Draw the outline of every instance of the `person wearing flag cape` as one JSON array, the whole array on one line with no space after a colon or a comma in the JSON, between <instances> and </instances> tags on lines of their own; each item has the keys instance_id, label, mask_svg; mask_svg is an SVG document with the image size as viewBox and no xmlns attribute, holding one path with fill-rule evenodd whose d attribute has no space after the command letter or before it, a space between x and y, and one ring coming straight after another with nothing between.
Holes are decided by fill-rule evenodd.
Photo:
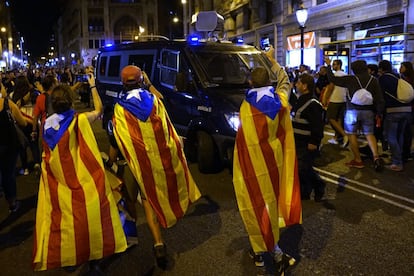
<instances>
[{"instance_id":1,"label":"person wearing flag cape","mask_svg":"<svg viewBox=\"0 0 414 276\"><path fill-rule=\"evenodd\" d=\"M287 268L295 262L293 258L283 252L278 245L279 235L279 228L300 223L302 219L300 190L294 139L288 100L288 91L289 87L286 73L276 72L278 76L278 85L276 89L270 85L269 75L266 69L262 67L252 69L250 81L252 88L247 91L245 100L242 102L239 115L240 123L236 137L234 152L233 173L233 182L240 214L244 223L252 249L249 252L255 263L259 274L265 273L264 253L268 252L273 255L277 275L282 275ZM273 47L271 47L270 53L267 54L273 63L277 64L272 55ZM278 66L279 70L284 70Z\"/></svg>"},{"instance_id":2,"label":"person wearing flag cape","mask_svg":"<svg viewBox=\"0 0 414 276\"><path fill-rule=\"evenodd\" d=\"M126 241L117 207L113 194L111 184L105 172L104 166L97 143L90 124L102 114L102 104L97 91L93 75L89 74L88 81L92 91L94 110L82 113L76 113L73 108L72 92L69 86L61 85L54 88L51 95L53 109L55 113L46 119L43 131L43 143L44 151L42 155L41 174L39 187L34 238L33 261L34 270L47 270L61 267L66 268L72 268L89 261L90 270L99 275L100 271L98 260L116 253L125 251L127 247Z\"/></svg>"},{"instance_id":3,"label":"person wearing flag cape","mask_svg":"<svg viewBox=\"0 0 414 276\"><path fill-rule=\"evenodd\" d=\"M166 269L168 262L166 247L162 237L160 227L168 228L176 224L177 220L183 217L191 203L195 202L201 195L195 183L189 170L179 138L160 99L162 95L150 84L146 74L138 67L129 64L121 70L121 78L126 92L114 107L114 114L108 128L111 145L110 154L111 162L116 154L112 153L114 148L119 150L125 159L138 187L138 196L141 200L146 214L146 219L154 240L154 253L158 266L162 269Z\"/></svg>"}]
</instances>

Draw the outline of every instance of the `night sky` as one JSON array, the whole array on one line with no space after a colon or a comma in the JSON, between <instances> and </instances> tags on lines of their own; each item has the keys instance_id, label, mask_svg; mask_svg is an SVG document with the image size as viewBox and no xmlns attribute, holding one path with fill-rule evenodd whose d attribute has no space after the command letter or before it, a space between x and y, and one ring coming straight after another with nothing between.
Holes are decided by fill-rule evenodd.
<instances>
[{"instance_id":1,"label":"night sky","mask_svg":"<svg viewBox=\"0 0 414 276\"><path fill-rule=\"evenodd\" d=\"M16 1L9 1L11 5L11 11L12 21L16 30L20 32L21 36L23 36L25 41L22 48L31 52L33 58L47 53L50 38L53 33L53 27L56 26L56 20L60 13L61 8L66 1L62 0L18 0Z\"/></svg>"}]
</instances>

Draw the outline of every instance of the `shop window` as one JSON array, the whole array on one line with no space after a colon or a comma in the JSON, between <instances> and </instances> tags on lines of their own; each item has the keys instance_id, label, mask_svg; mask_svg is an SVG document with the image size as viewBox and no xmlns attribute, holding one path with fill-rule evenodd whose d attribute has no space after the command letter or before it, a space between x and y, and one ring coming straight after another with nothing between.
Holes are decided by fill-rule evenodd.
<instances>
[{"instance_id":1,"label":"shop window","mask_svg":"<svg viewBox=\"0 0 414 276\"><path fill-rule=\"evenodd\" d=\"M93 47L93 40L89 40L89 48L92 49Z\"/></svg>"},{"instance_id":2,"label":"shop window","mask_svg":"<svg viewBox=\"0 0 414 276\"><path fill-rule=\"evenodd\" d=\"M100 44L99 46L99 40L94 40L94 45L95 47L93 48L99 48Z\"/></svg>"}]
</instances>

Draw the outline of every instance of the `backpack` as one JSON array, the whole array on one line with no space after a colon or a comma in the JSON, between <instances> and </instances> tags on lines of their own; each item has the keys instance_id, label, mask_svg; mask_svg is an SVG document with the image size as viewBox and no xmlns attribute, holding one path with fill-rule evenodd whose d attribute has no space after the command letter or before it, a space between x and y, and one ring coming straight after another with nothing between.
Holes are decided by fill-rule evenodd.
<instances>
[{"instance_id":1,"label":"backpack","mask_svg":"<svg viewBox=\"0 0 414 276\"><path fill-rule=\"evenodd\" d=\"M402 103L410 103L414 98L414 89L411 85L411 84L401 78L397 78L395 75L387 73L389 74L387 75L393 76L393 77L398 79L397 88L397 97L394 96L387 92L385 92L385 93L398 101Z\"/></svg>"},{"instance_id":2,"label":"backpack","mask_svg":"<svg viewBox=\"0 0 414 276\"><path fill-rule=\"evenodd\" d=\"M45 95L45 104L46 118L53 114L54 113L55 113L52 106L52 100L50 95L48 95L50 94L46 92L44 93Z\"/></svg>"},{"instance_id":3,"label":"backpack","mask_svg":"<svg viewBox=\"0 0 414 276\"><path fill-rule=\"evenodd\" d=\"M358 77L356 76L355 76L359 84L360 88L361 89L356 90L353 95L351 99L348 92L347 96L349 100L350 100L352 104L361 105L372 105L373 103L373 98L372 93L367 90L367 88L369 85L373 77L371 76L365 88L362 85Z\"/></svg>"}]
</instances>

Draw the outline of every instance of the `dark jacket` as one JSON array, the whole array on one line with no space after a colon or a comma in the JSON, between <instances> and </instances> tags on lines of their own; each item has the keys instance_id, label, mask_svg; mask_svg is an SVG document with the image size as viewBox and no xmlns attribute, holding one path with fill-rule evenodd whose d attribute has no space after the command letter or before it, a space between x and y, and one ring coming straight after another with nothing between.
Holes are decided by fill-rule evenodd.
<instances>
[{"instance_id":1,"label":"dark jacket","mask_svg":"<svg viewBox=\"0 0 414 276\"><path fill-rule=\"evenodd\" d=\"M319 101L315 99L312 93L308 93L300 96L297 100L296 104L292 108L291 115L292 113L292 122L294 130L294 135L296 144L311 144L319 146L324 134L323 110L322 106ZM296 115L298 110L307 103L310 99L314 99L300 114L300 119L306 120L306 123L301 123L295 120ZM301 134L300 131L309 132L309 134Z\"/></svg>"},{"instance_id":2,"label":"dark jacket","mask_svg":"<svg viewBox=\"0 0 414 276\"><path fill-rule=\"evenodd\" d=\"M335 85L348 88L349 94L349 99L347 96L347 109L366 110L372 110L379 115L383 114L384 110L384 100L382 91L378 81L374 76L367 88L368 91L372 93L373 99L373 105L358 105L352 104L349 100L357 90L361 88L358 82L357 77L360 79L361 84L364 88L370 79L370 76L366 68L366 64L359 64L359 61L354 61L351 65L353 71L355 75L351 75L338 77L335 77L332 71L331 66L328 66L327 71L328 78L330 82L334 83Z\"/></svg>"},{"instance_id":3,"label":"dark jacket","mask_svg":"<svg viewBox=\"0 0 414 276\"><path fill-rule=\"evenodd\" d=\"M397 91L398 81L399 77L393 73L387 72L379 77L379 83L382 90L384 96L386 112L387 112L391 109L388 108L395 108L397 109L393 109L397 112L410 112L410 111L402 109L401 111L397 111L399 107L410 107L412 103L403 103L397 100ZM391 94L392 96L388 95Z\"/></svg>"}]
</instances>

